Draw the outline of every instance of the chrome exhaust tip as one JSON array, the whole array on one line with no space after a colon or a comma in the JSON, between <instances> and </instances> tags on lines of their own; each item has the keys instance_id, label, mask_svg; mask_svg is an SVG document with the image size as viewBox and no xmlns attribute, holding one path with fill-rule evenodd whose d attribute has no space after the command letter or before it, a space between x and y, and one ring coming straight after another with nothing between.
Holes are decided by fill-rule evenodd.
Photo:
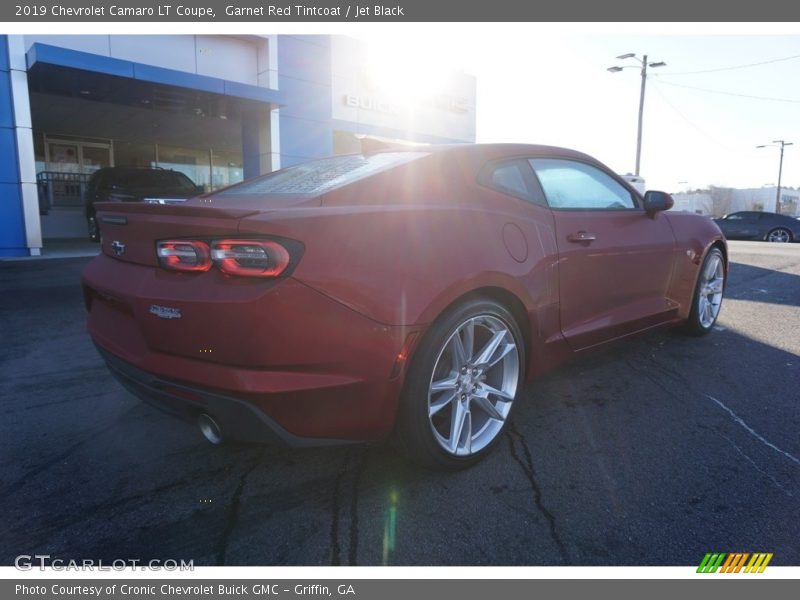
<instances>
[{"instance_id":1,"label":"chrome exhaust tip","mask_svg":"<svg viewBox=\"0 0 800 600\"><path fill-rule=\"evenodd\" d=\"M215 445L221 444L223 440L222 430L219 424L209 415L204 412L197 417L197 422L201 432L208 442Z\"/></svg>"}]
</instances>

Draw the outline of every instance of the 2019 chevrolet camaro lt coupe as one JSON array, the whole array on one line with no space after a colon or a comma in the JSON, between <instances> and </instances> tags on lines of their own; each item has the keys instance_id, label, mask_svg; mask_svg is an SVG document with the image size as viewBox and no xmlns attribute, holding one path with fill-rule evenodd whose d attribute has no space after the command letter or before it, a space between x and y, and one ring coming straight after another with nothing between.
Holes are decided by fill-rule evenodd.
<instances>
[{"instance_id":1,"label":"2019 chevrolet camaro lt coupe","mask_svg":"<svg viewBox=\"0 0 800 600\"><path fill-rule=\"evenodd\" d=\"M466 466L484 456L500 438L524 382L587 350L653 327L681 324L694 335L710 332L719 312L727 273L727 250L721 231L708 217L668 212L673 200L662 192L638 193L596 160L575 151L550 147L502 144L448 146L331 157L288 168L174 205L108 203L97 205L103 252L89 263L82 274L89 332L114 375L136 396L197 422L207 439L276 440L296 446L377 440L393 432L413 458L448 467Z\"/></svg>"}]
</instances>

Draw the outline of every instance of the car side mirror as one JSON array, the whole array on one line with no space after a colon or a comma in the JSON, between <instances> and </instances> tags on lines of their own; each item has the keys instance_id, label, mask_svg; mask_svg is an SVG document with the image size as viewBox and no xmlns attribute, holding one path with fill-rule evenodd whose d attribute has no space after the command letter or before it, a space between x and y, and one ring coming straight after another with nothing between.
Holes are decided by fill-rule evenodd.
<instances>
[{"instance_id":1,"label":"car side mirror","mask_svg":"<svg viewBox=\"0 0 800 600\"><path fill-rule=\"evenodd\" d=\"M648 215L652 216L661 211L666 211L673 207L674 201L670 194L660 191L654 191L650 190L645 193L643 206Z\"/></svg>"}]
</instances>

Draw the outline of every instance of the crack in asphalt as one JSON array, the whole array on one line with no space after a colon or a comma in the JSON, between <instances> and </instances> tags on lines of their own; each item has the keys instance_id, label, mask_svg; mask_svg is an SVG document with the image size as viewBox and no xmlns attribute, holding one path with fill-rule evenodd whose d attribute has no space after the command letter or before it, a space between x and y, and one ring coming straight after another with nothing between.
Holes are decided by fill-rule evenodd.
<instances>
[{"instance_id":1,"label":"crack in asphalt","mask_svg":"<svg viewBox=\"0 0 800 600\"><path fill-rule=\"evenodd\" d=\"M797 465L800 466L800 459L799 459L788 452L778 447L766 439L751 427L738 415L721 401L705 393L706 397L716 403L721 408L728 413L733 420L744 429L753 437L769 448L784 456Z\"/></svg>"},{"instance_id":2,"label":"crack in asphalt","mask_svg":"<svg viewBox=\"0 0 800 600\"><path fill-rule=\"evenodd\" d=\"M121 420L133 410L133 406L113 420L114 421L103 427L96 429L68 447L62 452L48 460L26 471L15 481L6 487L0 495L7 494L28 482L32 478L47 470L65 459L77 451L85 444L108 432L119 424Z\"/></svg>"},{"instance_id":3,"label":"crack in asphalt","mask_svg":"<svg viewBox=\"0 0 800 600\"><path fill-rule=\"evenodd\" d=\"M357 459L352 489L352 495L350 509L350 544L348 556L348 563L352 566L357 565L358 546L359 536L358 503L360 495L359 491L362 477L365 470L367 458L367 448L364 447Z\"/></svg>"},{"instance_id":4,"label":"crack in asphalt","mask_svg":"<svg viewBox=\"0 0 800 600\"><path fill-rule=\"evenodd\" d=\"M351 456L348 452L334 480L334 487L331 504L331 525L330 530L331 552L331 565L336 566L341 565L341 554L339 540L339 510L342 480L347 471Z\"/></svg>"},{"instance_id":5,"label":"crack in asphalt","mask_svg":"<svg viewBox=\"0 0 800 600\"><path fill-rule=\"evenodd\" d=\"M162 494L195 483L199 477L205 477L211 480L228 471L228 467L219 469L198 471L189 473L184 477L172 482L144 490L122 497L112 494L112 499L98 502L80 507L79 514L70 513L59 516L48 515L44 518L36 520L34 526L26 522L17 524L16 528L0 528L0 537L6 536L11 537L22 533L31 547L44 546L48 543L48 537L37 538L39 530L43 529L47 532L57 529L65 529L69 526L92 519L101 518L105 515L113 516L120 508L133 503L138 506L140 502L157 498ZM47 499L57 497L62 492L57 492L42 497Z\"/></svg>"},{"instance_id":6,"label":"crack in asphalt","mask_svg":"<svg viewBox=\"0 0 800 600\"><path fill-rule=\"evenodd\" d=\"M726 436L714 428L711 428L712 431L727 441L736 451L739 454L758 472L769 479L774 485L788 497L793 497L792 492L783 487L779 481L775 477L758 466L758 464L749 456L730 438Z\"/></svg>"},{"instance_id":7,"label":"crack in asphalt","mask_svg":"<svg viewBox=\"0 0 800 600\"><path fill-rule=\"evenodd\" d=\"M754 430L737 414L721 401L707 393L703 393L698 390L676 372L662 364L650 361L653 366L666 378L682 386L691 394L702 396L712 401L729 414L733 421L739 425L753 437L769 448L784 456L796 464L800 465L800 459L778 447ZM644 376L664 391L671 397L675 399L680 399L672 393L668 386L646 370L640 369L629 359L627 363L631 369ZM753 462L734 442L714 429L715 433L725 438L748 461ZM767 475L783 492L787 491L771 477ZM762 472L754 463L752 464L758 471Z\"/></svg>"},{"instance_id":8,"label":"crack in asphalt","mask_svg":"<svg viewBox=\"0 0 800 600\"><path fill-rule=\"evenodd\" d=\"M342 565L342 552L340 540L340 510L343 503L343 484L346 477L351 471L350 466L352 462L356 464L352 471L353 477L350 487L351 495L349 511L350 517L350 525L349 529L350 543L348 549L347 559L349 565L356 565L357 561L359 530L358 525L358 511L359 489L366 461L367 449L363 447L360 451L355 448L347 453L334 480L334 488L331 503L331 525L330 529L331 551L331 565L336 566Z\"/></svg>"},{"instance_id":9,"label":"crack in asphalt","mask_svg":"<svg viewBox=\"0 0 800 600\"><path fill-rule=\"evenodd\" d=\"M219 541L217 545L216 561L218 566L225 566L228 547L232 533L235 529L238 519L241 502L241 497L245 486L249 477L259 464L263 453L260 453L256 459L242 473L236 488L231 498L226 524Z\"/></svg>"},{"instance_id":10,"label":"crack in asphalt","mask_svg":"<svg viewBox=\"0 0 800 600\"><path fill-rule=\"evenodd\" d=\"M562 560L565 565L571 564L570 558L565 545L558 533L554 515L543 504L541 488L538 483L533 465L532 456L525 437L521 434L513 421L509 421L507 436L511 457L520 467L531 485L534 496L534 501L538 510L543 514L548 523L550 536L558 548ZM524 462L520 457L515 447L514 437L516 437L524 455Z\"/></svg>"},{"instance_id":11,"label":"crack in asphalt","mask_svg":"<svg viewBox=\"0 0 800 600\"><path fill-rule=\"evenodd\" d=\"M648 358L644 358L649 362L650 368L646 369L640 367L637 363L630 359L626 359L625 362L630 369L639 375L643 376L654 384L672 398L683 403L683 400L674 394L674 390L667 384L659 379L651 370L656 369L661 375L677 384L679 384L691 393L697 393L697 391L689 385L687 381L676 372L666 367L659 362Z\"/></svg>"}]
</instances>

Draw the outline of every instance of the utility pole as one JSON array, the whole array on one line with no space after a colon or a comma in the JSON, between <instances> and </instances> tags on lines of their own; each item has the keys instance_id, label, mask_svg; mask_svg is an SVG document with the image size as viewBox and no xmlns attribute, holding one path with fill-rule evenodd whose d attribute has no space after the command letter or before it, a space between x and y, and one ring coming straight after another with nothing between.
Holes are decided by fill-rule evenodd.
<instances>
[{"instance_id":1,"label":"utility pole","mask_svg":"<svg viewBox=\"0 0 800 600\"><path fill-rule=\"evenodd\" d=\"M655 62L649 63L647 54L640 58L634 53L628 53L615 57L621 60L632 58L638 61L640 65L641 83L638 116L637 141L636 151L635 172L636 177L640 175L641 150L642 143L643 121L643 115L647 73L648 66L652 68L666 66L666 62ZM619 72L628 67L613 66L607 69L611 73Z\"/></svg>"},{"instance_id":2,"label":"utility pole","mask_svg":"<svg viewBox=\"0 0 800 600\"><path fill-rule=\"evenodd\" d=\"M781 213L780 203L781 195L782 167L785 146L793 145L793 142L787 142L781 139L782 140L775 140L770 144L759 145L757 148L761 148L773 146L780 147L779 169L777 187L776 193L775 210L777 214Z\"/></svg>"},{"instance_id":3,"label":"utility pole","mask_svg":"<svg viewBox=\"0 0 800 600\"><path fill-rule=\"evenodd\" d=\"M645 96L647 69L647 55L644 55L642 60L641 73L641 80L640 95L638 117L637 140L635 168L635 175L639 177L640 171L641 147L642 143L643 123L643 112Z\"/></svg>"}]
</instances>

